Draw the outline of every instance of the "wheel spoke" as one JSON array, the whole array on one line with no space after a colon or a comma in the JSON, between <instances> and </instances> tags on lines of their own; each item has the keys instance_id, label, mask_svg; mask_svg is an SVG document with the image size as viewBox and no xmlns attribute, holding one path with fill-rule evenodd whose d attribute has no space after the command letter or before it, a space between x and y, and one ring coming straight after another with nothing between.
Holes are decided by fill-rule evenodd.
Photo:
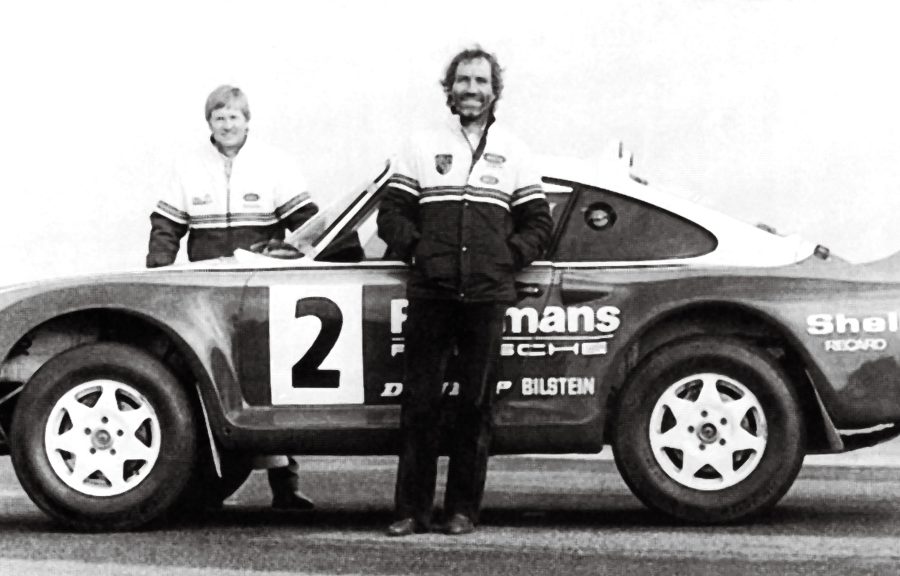
<instances>
[{"instance_id":1,"label":"wheel spoke","mask_svg":"<svg viewBox=\"0 0 900 576\"><path fill-rule=\"evenodd\" d=\"M87 478L97 471L96 460L94 457L88 454L75 456L73 468L69 477L69 485L80 486L84 485Z\"/></svg>"},{"instance_id":2,"label":"wheel spoke","mask_svg":"<svg viewBox=\"0 0 900 576\"><path fill-rule=\"evenodd\" d=\"M696 473L709 462L706 458L701 457L692 450L685 450L683 454L683 461L681 471L681 475L685 482L692 483Z\"/></svg>"},{"instance_id":3,"label":"wheel spoke","mask_svg":"<svg viewBox=\"0 0 900 576\"><path fill-rule=\"evenodd\" d=\"M133 410L127 410L119 412L119 417L125 428L125 433L133 436L142 425L149 419L153 418L153 415L144 404Z\"/></svg>"},{"instance_id":4,"label":"wheel spoke","mask_svg":"<svg viewBox=\"0 0 900 576\"><path fill-rule=\"evenodd\" d=\"M90 416L92 409L80 402L73 396L67 396L60 400L56 407L58 411L63 411L68 414L74 428L82 428L89 423Z\"/></svg>"},{"instance_id":5,"label":"wheel spoke","mask_svg":"<svg viewBox=\"0 0 900 576\"><path fill-rule=\"evenodd\" d=\"M107 454L99 469L110 483L110 489L120 491L125 487L126 483L124 479L124 459L117 456L112 456Z\"/></svg>"},{"instance_id":6,"label":"wheel spoke","mask_svg":"<svg viewBox=\"0 0 900 576\"><path fill-rule=\"evenodd\" d=\"M717 387L720 377L713 374L704 374L700 375L701 385L701 389L696 403L709 407L719 407L723 405L722 397Z\"/></svg>"},{"instance_id":7,"label":"wheel spoke","mask_svg":"<svg viewBox=\"0 0 900 576\"><path fill-rule=\"evenodd\" d=\"M106 382L102 385L101 394L97 402L94 407L101 415L109 416L118 414L120 411L116 394L118 388L113 382Z\"/></svg>"},{"instance_id":8,"label":"wheel spoke","mask_svg":"<svg viewBox=\"0 0 900 576\"><path fill-rule=\"evenodd\" d=\"M134 436L130 436L126 435L117 442L118 447L117 451L125 459L132 460L153 461L158 454L158 445L152 444L148 446Z\"/></svg>"},{"instance_id":9,"label":"wheel spoke","mask_svg":"<svg viewBox=\"0 0 900 576\"><path fill-rule=\"evenodd\" d=\"M766 439L763 437L751 434L742 427L737 427L735 432L731 441L731 449L735 451L742 450L754 450L761 453L765 447Z\"/></svg>"},{"instance_id":10,"label":"wheel spoke","mask_svg":"<svg viewBox=\"0 0 900 576\"><path fill-rule=\"evenodd\" d=\"M72 428L64 433L52 435L47 439L47 449L51 451L64 451L79 456L83 453L87 453L89 446L89 442L80 428Z\"/></svg>"},{"instance_id":11,"label":"wheel spoke","mask_svg":"<svg viewBox=\"0 0 900 576\"><path fill-rule=\"evenodd\" d=\"M725 480L729 479L734 473L733 459L731 450L717 450L713 449L707 464L711 467Z\"/></svg>"},{"instance_id":12,"label":"wheel spoke","mask_svg":"<svg viewBox=\"0 0 900 576\"><path fill-rule=\"evenodd\" d=\"M754 398L748 394L745 394L744 396L735 400L723 403L723 410L729 414L729 418L734 422L740 422L746 415L749 410L758 406L758 404Z\"/></svg>"},{"instance_id":13,"label":"wheel spoke","mask_svg":"<svg viewBox=\"0 0 900 576\"><path fill-rule=\"evenodd\" d=\"M662 395L658 404L662 404L669 408L677 422L681 423L690 418L696 411L696 403L683 399L677 396L674 389L672 387Z\"/></svg>"},{"instance_id":14,"label":"wheel spoke","mask_svg":"<svg viewBox=\"0 0 900 576\"><path fill-rule=\"evenodd\" d=\"M697 437L687 432L684 426L676 426L660 434L654 434L651 440L652 444L656 449L671 448L682 450L686 447L689 441Z\"/></svg>"}]
</instances>

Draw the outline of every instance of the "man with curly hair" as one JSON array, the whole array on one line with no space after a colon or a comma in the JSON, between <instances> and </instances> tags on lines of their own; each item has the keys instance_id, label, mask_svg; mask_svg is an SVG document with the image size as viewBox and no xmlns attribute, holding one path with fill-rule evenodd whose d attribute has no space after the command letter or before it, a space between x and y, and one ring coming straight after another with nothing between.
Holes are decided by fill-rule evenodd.
<instances>
[{"instance_id":1,"label":"man with curly hair","mask_svg":"<svg viewBox=\"0 0 900 576\"><path fill-rule=\"evenodd\" d=\"M444 505L445 533L455 535L473 532L477 523L484 489L491 437L491 409L506 308L516 300L515 274L545 252L553 227L547 202L527 148L495 118L495 106L503 90L502 70L495 56L479 47L462 51L452 59L441 82L451 115L440 127L415 133L402 151L378 215L379 236L411 267L407 288L408 306L404 328L405 372L401 414L401 444L395 498L395 521L387 530L388 535L401 536L430 530L439 448L438 424L447 363L454 347L458 350L459 390L448 442L450 459Z\"/></svg>"}]
</instances>

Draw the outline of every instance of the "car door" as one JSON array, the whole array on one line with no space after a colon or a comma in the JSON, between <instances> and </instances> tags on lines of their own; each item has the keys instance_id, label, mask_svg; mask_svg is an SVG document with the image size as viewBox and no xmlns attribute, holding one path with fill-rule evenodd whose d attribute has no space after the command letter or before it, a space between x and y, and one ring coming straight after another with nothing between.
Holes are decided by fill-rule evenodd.
<instances>
[{"instance_id":1,"label":"car door","mask_svg":"<svg viewBox=\"0 0 900 576\"><path fill-rule=\"evenodd\" d=\"M345 415L351 412L384 414L380 424L395 427L399 419L390 413L398 408L402 396L405 346L403 331L407 305L405 294L407 265L389 257L385 244L377 237L376 219L382 188L359 200L322 239L313 258L305 258L295 264L257 270L248 284L242 315L244 340L239 348L242 391L249 404L313 408L320 415L331 407ZM505 337L498 388L501 410L505 410L503 396L526 374L534 372L540 359L527 344L528 334ZM524 321L514 312L513 321L516 329L540 312L549 293L552 270L549 262L541 260L519 274L517 281L519 300L516 307L525 311ZM458 395L459 384L451 357L444 386L447 397Z\"/></svg>"}]
</instances>

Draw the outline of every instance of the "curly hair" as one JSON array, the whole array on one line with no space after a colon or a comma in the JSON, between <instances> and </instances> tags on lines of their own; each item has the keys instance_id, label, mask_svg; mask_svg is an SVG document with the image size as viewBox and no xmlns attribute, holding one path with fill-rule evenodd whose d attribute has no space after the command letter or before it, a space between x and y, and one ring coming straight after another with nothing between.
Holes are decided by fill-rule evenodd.
<instances>
[{"instance_id":1,"label":"curly hair","mask_svg":"<svg viewBox=\"0 0 900 576\"><path fill-rule=\"evenodd\" d=\"M250 120L250 112L247 97L241 89L230 85L221 85L211 92L208 97L205 106L205 112L206 120L209 121L213 111L231 105L240 108L246 119Z\"/></svg>"},{"instance_id":2,"label":"curly hair","mask_svg":"<svg viewBox=\"0 0 900 576\"><path fill-rule=\"evenodd\" d=\"M453 84L455 80L457 69L460 63L482 58L488 61L491 67L492 85L495 97L493 107L500 98L503 90L503 79L502 75L503 71L496 56L492 53L488 52L478 45L465 49L455 55L446 68L441 84L447 99L446 103L453 113L456 113L451 93Z\"/></svg>"}]
</instances>

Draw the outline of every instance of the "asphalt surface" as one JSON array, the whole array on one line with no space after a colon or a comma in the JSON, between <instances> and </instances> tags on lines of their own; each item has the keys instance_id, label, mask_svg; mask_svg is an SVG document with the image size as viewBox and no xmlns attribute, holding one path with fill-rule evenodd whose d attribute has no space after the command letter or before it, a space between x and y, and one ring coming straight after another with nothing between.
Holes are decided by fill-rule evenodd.
<instances>
[{"instance_id":1,"label":"asphalt surface","mask_svg":"<svg viewBox=\"0 0 900 576\"><path fill-rule=\"evenodd\" d=\"M668 575L747 574L900 574L900 444L890 443L887 447L846 456L809 458L793 488L772 513L744 524L724 527L688 526L646 510L629 492L609 459L498 457L491 461L482 526L475 534L456 537L428 533L394 540L382 534L390 519L396 458L302 458L305 487L318 504L315 512L272 512L264 474L258 472L221 510L200 518L171 522L156 530L109 534L73 534L60 529L34 506L20 488L7 458L0 459L0 574L48 576L89 575L156 575L403 574L664 574Z\"/></svg>"}]
</instances>

